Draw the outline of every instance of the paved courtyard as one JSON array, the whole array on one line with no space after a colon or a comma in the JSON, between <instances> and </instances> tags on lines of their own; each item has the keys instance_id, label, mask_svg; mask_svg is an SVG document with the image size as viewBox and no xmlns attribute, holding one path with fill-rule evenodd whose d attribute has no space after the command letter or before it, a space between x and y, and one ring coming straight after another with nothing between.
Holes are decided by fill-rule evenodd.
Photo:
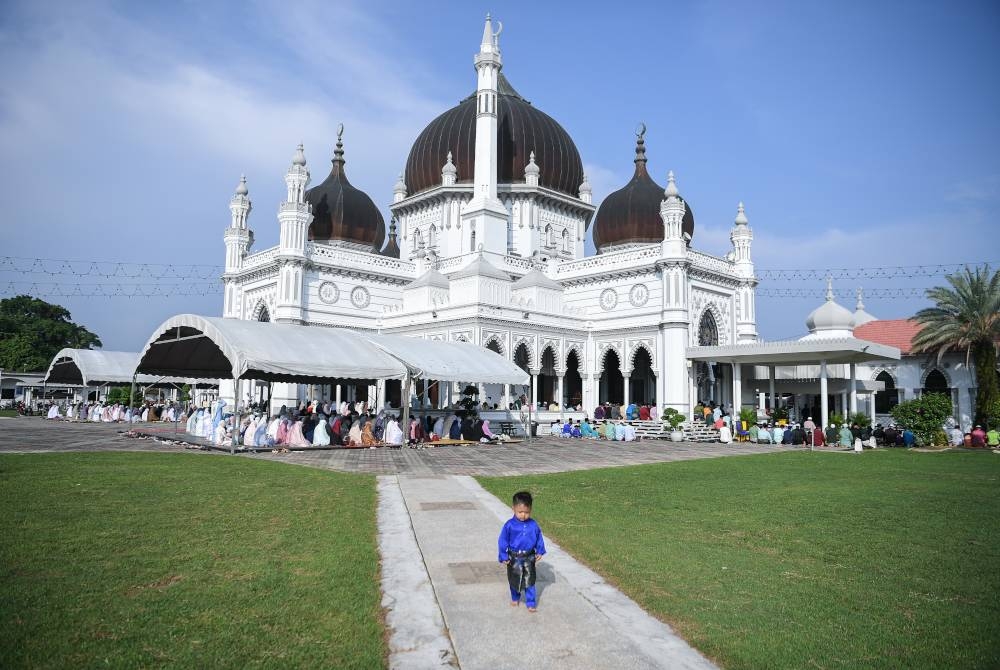
<instances>
[{"instance_id":1,"label":"paved courtyard","mask_svg":"<svg viewBox=\"0 0 1000 670\"><path fill-rule=\"evenodd\" d=\"M452 445L421 449L351 449L321 450L280 454L262 453L240 455L244 458L266 459L338 471L374 474L408 474L425 475L448 474L493 476L547 473L717 457L775 452L796 449L796 447L741 444L725 445L651 440L628 443L554 438L548 437L504 445ZM156 440L124 437L127 425L51 421L35 417L0 419L0 453L24 453L86 451L147 451L170 452L190 451L190 447ZM136 424L137 429L170 441L184 440L185 433L174 430L173 424ZM199 452L220 455L220 452Z\"/></svg>"}]
</instances>

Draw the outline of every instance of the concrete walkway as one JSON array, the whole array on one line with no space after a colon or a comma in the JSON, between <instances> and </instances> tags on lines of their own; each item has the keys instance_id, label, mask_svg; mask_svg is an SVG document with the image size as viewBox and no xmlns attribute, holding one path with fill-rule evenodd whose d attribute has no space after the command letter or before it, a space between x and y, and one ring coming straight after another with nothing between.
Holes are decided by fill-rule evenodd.
<instances>
[{"instance_id":1,"label":"concrete walkway","mask_svg":"<svg viewBox=\"0 0 1000 670\"><path fill-rule=\"evenodd\" d=\"M500 527L511 515L510 507L482 489L472 477L457 475L379 476L379 538L383 561L383 590L390 636L390 668L460 667L466 670L589 668L638 670L656 668L715 668L663 624L547 539L548 555L538 565L538 613L531 614L524 607L510 608L505 568L496 561L496 542Z\"/></svg>"}]
</instances>

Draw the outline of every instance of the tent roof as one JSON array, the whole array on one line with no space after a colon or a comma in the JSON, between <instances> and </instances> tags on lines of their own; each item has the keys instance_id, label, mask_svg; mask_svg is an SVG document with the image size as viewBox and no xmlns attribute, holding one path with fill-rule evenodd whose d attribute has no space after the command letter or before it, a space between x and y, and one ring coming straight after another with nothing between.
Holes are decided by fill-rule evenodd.
<instances>
[{"instance_id":1,"label":"tent roof","mask_svg":"<svg viewBox=\"0 0 1000 670\"><path fill-rule=\"evenodd\" d=\"M847 338L825 338L772 342L759 342L721 346L700 346L687 348L687 358L691 360L755 364L776 364L787 365L826 362L830 364L839 363L855 363L883 359L900 360L900 351L896 348L851 337Z\"/></svg>"},{"instance_id":2,"label":"tent roof","mask_svg":"<svg viewBox=\"0 0 1000 670\"><path fill-rule=\"evenodd\" d=\"M408 372L415 377L451 381L526 384L529 378L521 369L494 352L471 344L435 341L403 336L366 334L350 330L209 317L182 313L171 318L158 327L141 353L138 367L143 373L168 374L202 378L237 378L289 382L314 383L318 380L351 379L403 379Z\"/></svg>"},{"instance_id":3,"label":"tent roof","mask_svg":"<svg viewBox=\"0 0 1000 670\"><path fill-rule=\"evenodd\" d=\"M129 352L65 348L55 356L48 369L45 378L46 384L68 384L88 386L110 383L130 383L139 361L139 353ZM164 378L158 375L147 375L141 374L136 377L137 383L144 385L160 383L185 383L192 380L174 377Z\"/></svg>"},{"instance_id":4,"label":"tent roof","mask_svg":"<svg viewBox=\"0 0 1000 670\"><path fill-rule=\"evenodd\" d=\"M365 335L369 340L408 366L415 377L445 381L460 381L486 383L528 384L530 380L527 374L519 367L499 354L487 348L464 342L447 342L395 335Z\"/></svg>"},{"instance_id":5,"label":"tent roof","mask_svg":"<svg viewBox=\"0 0 1000 670\"><path fill-rule=\"evenodd\" d=\"M407 372L404 365L366 340L361 334L348 330L181 314L170 318L157 328L141 352L139 368L142 372L209 378L237 378L287 382L315 383L319 380L350 379L402 379Z\"/></svg>"}]
</instances>

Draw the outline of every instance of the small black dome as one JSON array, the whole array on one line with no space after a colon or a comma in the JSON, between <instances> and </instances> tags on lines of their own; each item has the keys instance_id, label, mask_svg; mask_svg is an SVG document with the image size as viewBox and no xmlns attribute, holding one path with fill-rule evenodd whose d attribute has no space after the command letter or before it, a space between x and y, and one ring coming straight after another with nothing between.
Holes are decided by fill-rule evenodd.
<instances>
[{"instance_id":1,"label":"small black dome","mask_svg":"<svg viewBox=\"0 0 1000 670\"><path fill-rule=\"evenodd\" d=\"M306 191L304 200L312 206L313 219L308 232L309 240L321 241L336 240L372 246L377 253L385 242L385 224L381 213L370 197L364 192L352 186L348 180L344 167L345 162L342 140L338 137L331 172L322 183Z\"/></svg>"},{"instance_id":2,"label":"small black dome","mask_svg":"<svg viewBox=\"0 0 1000 670\"><path fill-rule=\"evenodd\" d=\"M498 85L498 151L497 155L498 183L505 184L523 182L525 167L533 150L540 170L540 185L578 197L579 188L584 179L583 167L578 150L567 132L551 117L534 107L515 90L501 73ZM470 183L474 176L476 129L476 94L474 93L456 106L437 117L422 131L413 144L406 163L405 180L408 193L413 194L442 184L441 172L448 152L452 151L458 183Z\"/></svg>"},{"instance_id":3,"label":"small black dome","mask_svg":"<svg viewBox=\"0 0 1000 670\"><path fill-rule=\"evenodd\" d=\"M623 188L608 195L600 205L592 227L594 244L599 253L624 244L658 243L664 240L663 220L660 215L660 208L664 198L664 189L649 176L646 166L644 139L640 134L636 147L635 170L632 178ZM682 222L682 230L692 237L694 230L694 217L689 205L685 200L685 212Z\"/></svg>"}]
</instances>

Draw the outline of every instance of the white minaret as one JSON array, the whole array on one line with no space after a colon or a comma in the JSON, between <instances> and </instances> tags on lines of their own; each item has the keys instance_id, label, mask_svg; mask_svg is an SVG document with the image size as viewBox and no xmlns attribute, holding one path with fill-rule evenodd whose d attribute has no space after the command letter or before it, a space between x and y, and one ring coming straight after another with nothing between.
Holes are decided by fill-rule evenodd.
<instances>
[{"instance_id":1,"label":"white minaret","mask_svg":"<svg viewBox=\"0 0 1000 670\"><path fill-rule=\"evenodd\" d=\"M407 188L404 179L403 173L401 172L395 185L393 191L393 202L395 203L403 201L407 194Z\"/></svg>"},{"instance_id":2,"label":"white minaret","mask_svg":"<svg viewBox=\"0 0 1000 670\"><path fill-rule=\"evenodd\" d=\"M660 321L660 339L661 345L659 365L663 372L657 377L658 397L664 398L666 404L687 415L690 411L689 402L689 371L686 355L690 319L688 305L689 292L687 247L682 230L685 205L678 192L672 170L669 174L660 211L664 226L664 240L662 244L660 262L662 302ZM642 136L640 132L637 150L642 152Z\"/></svg>"},{"instance_id":3,"label":"white minaret","mask_svg":"<svg viewBox=\"0 0 1000 670\"><path fill-rule=\"evenodd\" d=\"M278 217L280 226L278 255L279 271L275 321L287 323L302 323L302 301L305 257L308 229L313 217L304 195L310 181L310 174L306 166L303 145L299 144L291 165L285 176L287 191L286 201L280 204ZM338 151L343 154L341 138L343 130L342 124L338 131Z\"/></svg>"},{"instance_id":4,"label":"white minaret","mask_svg":"<svg viewBox=\"0 0 1000 670\"><path fill-rule=\"evenodd\" d=\"M751 256L753 234L744 211L744 205L740 201L730 237L733 247L734 269L740 283L737 292L737 334L736 343L748 343L757 341L755 310L755 288L757 284L754 274L754 268Z\"/></svg>"},{"instance_id":5,"label":"white minaret","mask_svg":"<svg viewBox=\"0 0 1000 670\"><path fill-rule=\"evenodd\" d=\"M579 188L579 199L588 204L592 203L592 188L588 177L585 172L584 179Z\"/></svg>"},{"instance_id":6,"label":"white minaret","mask_svg":"<svg viewBox=\"0 0 1000 670\"><path fill-rule=\"evenodd\" d=\"M493 32L491 17L487 15L480 49L474 59L478 77L475 157L473 181L475 189L473 198L462 215L463 231L468 237L465 247L471 246L471 235L475 234L476 246L493 253L507 254L507 232L509 216L506 209L497 197L497 180L498 84L502 63L498 42L500 31Z\"/></svg>"},{"instance_id":7,"label":"white minaret","mask_svg":"<svg viewBox=\"0 0 1000 670\"><path fill-rule=\"evenodd\" d=\"M457 181L457 168L453 162L453 156L451 150L447 154L446 161L442 168L442 186L454 186Z\"/></svg>"},{"instance_id":8,"label":"white minaret","mask_svg":"<svg viewBox=\"0 0 1000 670\"><path fill-rule=\"evenodd\" d=\"M231 222L224 235L226 251L224 282L224 301L223 316L237 318L241 317L241 290L234 277L242 267L243 260L253 243L254 239L253 233L248 224L248 219L252 206L248 193L245 176L241 176L240 182L230 202Z\"/></svg>"}]
</instances>

